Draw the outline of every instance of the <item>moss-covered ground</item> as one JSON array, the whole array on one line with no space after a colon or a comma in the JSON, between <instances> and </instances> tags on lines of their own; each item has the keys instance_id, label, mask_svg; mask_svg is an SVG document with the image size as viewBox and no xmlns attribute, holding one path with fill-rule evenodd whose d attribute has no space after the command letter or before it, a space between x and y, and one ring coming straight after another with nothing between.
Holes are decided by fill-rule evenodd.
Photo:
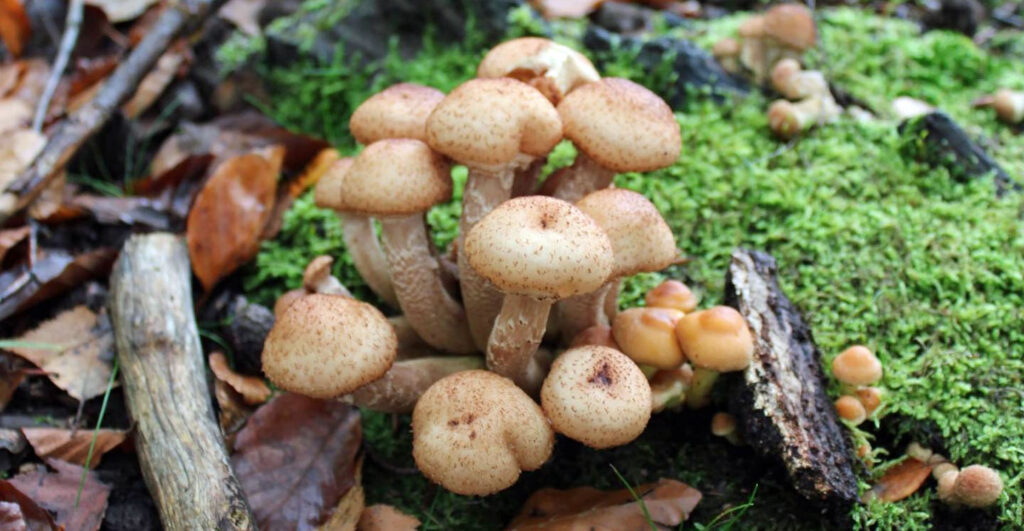
<instances>
[{"instance_id":1,"label":"moss-covered ground","mask_svg":"<svg viewBox=\"0 0 1024 531\"><path fill-rule=\"evenodd\" d=\"M996 198L992 178L960 181L947 170L910 160L893 121L885 120L889 101L900 94L918 97L945 109L986 147L1011 176L1024 177L1024 136L996 122L989 112L969 108L969 101L1000 86L1024 87L1024 41L1019 34L999 35L983 50L963 36L936 31L921 36L913 25L847 9L819 11L823 48L810 58L837 84L878 110L882 119L866 124L847 118L786 144L769 136L764 111L768 102L757 93L717 105L699 91L677 113L685 148L674 166L649 174L620 174L615 184L643 192L659 207L691 261L666 273L690 283L708 305L720 301L729 254L738 245L768 250L778 259L782 286L812 325L818 344L828 359L850 344L863 343L875 349L885 366L886 406L855 434L874 440L878 465L861 476L865 486L914 439L931 443L959 464L983 463L1001 469L1007 489L997 509L969 518L977 526L1024 528L1024 193ZM710 413L685 411L656 417L643 437L626 447L598 453L560 439L553 459L540 471L527 473L515 488L487 499L465 498L434 488L418 474L400 471L411 466L408 420L367 413L364 424L371 453L364 478L370 502L389 502L421 517L427 529L494 528L508 521L531 491L542 486L621 486L611 464L632 484L669 476L689 482L703 491L706 498L687 527L709 523L724 510L753 500L747 511L735 511L737 528L790 529L830 527L794 495L777 469L707 434ZM428 46L414 62L387 60L374 77L344 62L266 70L271 86L282 88L267 109L283 122L332 139L346 152L353 149L345 129L349 110L374 91L401 79L449 89L471 76L483 45L470 39L453 47ZM287 215L281 237L266 244L246 280L252 294L266 302L286 287L296 287L303 264L315 254L345 255L333 214L315 208L306 196ZM934 501L933 487L929 486L900 503L858 506L850 517L858 528L921 529L944 525L952 516ZM736 17L674 30L707 45L739 22ZM459 204L455 202L430 213L440 243L452 237ZM650 274L632 280L623 293L623 304L636 304L639 294L662 277ZM653 84L648 76L620 60L615 73ZM362 284L344 258L336 271L349 286ZM555 159L571 161L571 147L563 146Z\"/></svg>"}]
</instances>

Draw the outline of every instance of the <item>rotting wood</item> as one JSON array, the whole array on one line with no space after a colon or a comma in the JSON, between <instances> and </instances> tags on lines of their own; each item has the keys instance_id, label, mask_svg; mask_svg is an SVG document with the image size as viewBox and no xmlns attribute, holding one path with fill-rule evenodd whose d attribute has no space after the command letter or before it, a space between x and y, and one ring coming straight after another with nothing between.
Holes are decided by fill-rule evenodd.
<instances>
[{"instance_id":1,"label":"rotting wood","mask_svg":"<svg viewBox=\"0 0 1024 531\"><path fill-rule=\"evenodd\" d=\"M215 420L193 308L191 277L187 248L181 239L169 234L151 234L129 238L114 269L110 284L110 308L127 407L135 425L135 443L144 479L159 511L164 527L169 530L212 529L254 529L255 525L248 502L232 470L220 430Z\"/></svg>"},{"instance_id":2,"label":"rotting wood","mask_svg":"<svg viewBox=\"0 0 1024 531\"><path fill-rule=\"evenodd\" d=\"M755 349L751 366L734 380L735 387L730 394L730 408L739 419L744 439L756 450L767 457L781 459L797 491L803 496L843 516L857 499L857 484L853 469L853 451L826 391L819 350L814 343L810 328L777 283L775 259L768 253L739 249L733 253L726 280L725 302L738 309L747 321L755 339Z\"/></svg>"}]
</instances>

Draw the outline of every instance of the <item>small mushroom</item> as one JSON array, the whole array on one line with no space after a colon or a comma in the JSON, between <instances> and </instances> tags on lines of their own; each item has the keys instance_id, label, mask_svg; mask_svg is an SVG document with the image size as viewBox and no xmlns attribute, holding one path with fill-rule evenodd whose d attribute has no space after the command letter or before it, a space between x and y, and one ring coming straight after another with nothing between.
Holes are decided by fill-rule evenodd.
<instances>
[{"instance_id":1,"label":"small mushroom","mask_svg":"<svg viewBox=\"0 0 1024 531\"><path fill-rule=\"evenodd\" d=\"M1002 480L997 471L982 465L971 465L961 469L955 478L953 489L953 499L959 503L974 508L982 508L994 505L1002 494L1003 486ZM945 477L952 475L948 473Z\"/></svg>"},{"instance_id":2,"label":"small mushroom","mask_svg":"<svg viewBox=\"0 0 1024 531\"><path fill-rule=\"evenodd\" d=\"M1004 88L999 90L992 95L981 98L974 102L975 107L992 107L995 111L998 118L1007 123L1014 124L1024 121L1024 91L1015 91Z\"/></svg>"},{"instance_id":3,"label":"small mushroom","mask_svg":"<svg viewBox=\"0 0 1024 531\"><path fill-rule=\"evenodd\" d=\"M835 404L836 410L839 416L853 425L858 425L866 420L866 413L862 404L854 397L847 395L843 395L836 400Z\"/></svg>"},{"instance_id":4,"label":"small mushroom","mask_svg":"<svg viewBox=\"0 0 1024 531\"><path fill-rule=\"evenodd\" d=\"M426 141L426 121L432 111L445 97L444 93L434 88L412 83L400 83L391 86L367 99L354 110L349 122L349 129L354 138L363 145L368 145L383 139L395 139L402 138Z\"/></svg>"},{"instance_id":5,"label":"small mushroom","mask_svg":"<svg viewBox=\"0 0 1024 531\"><path fill-rule=\"evenodd\" d=\"M647 380L635 363L619 351L604 346L584 346L567 350L556 358L541 389L541 404L555 431L596 449L604 449L629 443L643 432L651 415L651 389Z\"/></svg>"},{"instance_id":6,"label":"small mushroom","mask_svg":"<svg viewBox=\"0 0 1024 531\"><path fill-rule=\"evenodd\" d=\"M736 39L730 38L723 38L715 43L712 48L712 54L725 71L731 74L737 74L740 70L739 58L741 51L741 44Z\"/></svg>"},{"instance_id":7,"label":"small mushroom","mask_svg":"<svg viewBox=\"0 0 1024 531\"><path fill-rule=\"evenodd\" d=\"M767 115L770 128L779 138L790 139L822 122L823 112L823 100L819 98L808 98L795 103L785 100L777 100L770 105Z\"/></svg>"},{"instance_id":8,"label":"small mushroom","mask_svg":"<svg viewBox=\"0 0 1024 531\"><path fill-rule=\"evenodd\" d=\"M484 369L484 359L479 356L430 356L396 361L390 369L380 378L355 390L351 395L351 400L355 405L375 411L390 413L411 413L420 397L433 383L451 374L468 370Z\"/></svg>"},{"instance_id":9,"label":"small mushroom","mask_svg":"<svg viewBox=\"0 0 1024 531\"><path fill-rule=\"evenodd\" d=\"M798 3L785 3L774 5L765 12L763 23L763 38L766 69L770 70L777 62L785 58L800 59L807 50L815 46L817 38L817 33L812 14L805 5Z\"/></svg>"},{"instance_id":10,"label":"small mushroom","mask_svg":"<svg viewBox=\"0 0 1024 531\"><path fill-rule=\"evenodd\" d=\"M696 295L686 285L679 281L670 279L663 282L649 291L645 296L645 305L648 307L656 307L676 309L685 313L691 313L696 310L697 305L699 301Z\"/></svg>"},{"instance_id":11,"label":"small mushroom","mask_svg":"<svg viewBox=\"0 0 1024 531\"><path fill-rule=\"evenodd\" d=\"M351 298L319 294L309 294L295 300L275 323L265 341L262 356L262 365L265 375L279 388L317 398L333 398L349 393L383 376L394 362L397 352L397 339L387 319L373 306Z\"/></svg>"},{"instance_id":12,"label":"small mushroom","mask_svg":"<svg viewBox=\"0 0 1024 531\"><path fill-rule=\"evenodd\" d=\"M708 403L710 390L719 373L746 369L750 364L754 350L753 339L746 321L740 313L731 307L717 306L710 309L688 314L679 320L675 330L681 349L694 367L694 384L687 398L688 406L695 408L703 407Z\"/></svg>"},{"instance_id":13,"label":"small mushroom","mask_svg":"<svg viewBox=\"0 0 1024 531\"><path fill-rule=\"evenodd\" d=\"M669 370L658 370L649 378L652 394L652 413L658 413L667 409L677 408L685 403L687 393L693 382L693 370L689 364L684 363L680 368Z\"/></svg>"},{"instance_id":14,"label":"small mushroom","mask_svg":"<svg viewBox=\"0 0 1024 531\"><path fill-rule=\"evenodd\" d=\"M939 500L950 505L954 505L958 504L956 497L954 488L956 484L959 474L959 470L954 470L948 472L937 478L937 496Z\"/></svg>"},{"instance_id":15,"label":"small mushroom","mask_svg":"<svg viewBox=\"0 0 1024 531\"><path fill-rule=\"evenodd\" d=\"M309 293L304 289L300 288L287 291L280 296L279 296L274 305L273 312L276 320L280 320L285 310L296 300Z\"/></svg>"},{"instance_id":16,"label":"small mushroom","mask_svg":"<svg viewBox=\"0 0 1024 531\"><path fill-rule=\"evenodd\" d=\"M540 407L510 380L488 371L472 370L455 373L437 381L419 398L412 415L413 456L418 467L426 477L453 492L464 495L488 495L502 490L514 484L523 470L536 470L549 458L554 444L554 434Z\"/></svg>"},{"instance_id":17,"label":"small mushroom","mask_svg":"<svg viewBox=\"0 0 1024 531\"><path fill-rule=\"evenodd\" d=\"M348 289L335 277L331 273L331 268L335 260L328 255L322 255L315 258L309 263L304 271L303 278L303 285L306 291L313 293L318 293L330 295L339 295L348 297L352 296Z\"/></svg>"},{"instance_id":18,"label":"small mushroom","mask_svg":"<svg viewBox=\"0 0 1024 531\"><path fill-rule=\"evenodd\" d=\"M923 101L911 97L901 96L896 98L891 102L890 106L893 113L898 120L904 120L921 116L934 112L936 110L934 106L930 105Z\"/></svg>"},{"instance_id":19,"label":"small mushroom","mask_svg":"<svg viewBox=\"0 0 1024 531\"><path fill-rule=\"evenodd\" d=\"M503 42L491 49L479 63L477 71L477 78L491 78L510 77L533 86L555 105L578 86L599 80L600 76L591 61L575 50L541 37L524 37Z\"/></svg>"},{"instance_id":20,"label":"small mushroom","mask_svg":"<svg viewBox=\"0 0 1024 531\"><path fill-rule=\"evenodd\" d=\"M676 337L676 326L684 314L680 311L667 308L652 308L638 307L627 309L617 314L613 321L612 332L616 343L620 345L622 351L636 363L653 366L659 369L670 370L679 368L686 359Z\"/></svg>"},{"instance_id":21,"label":"small mushroom","mask_svg":"<svg viewBox=\"0 0 1024 531\"><path fill-rule=\"evenodd\" d=\"M931 458L933 454L932 450L923 446L915 441L908 444L905 452L908 456L916 459L922 462L927 463Z\"/></svg>"},{"instance_id":22,"label":"small mushroom","mask_svg":"<svg viewBox=\"0 0 1024 531\"><path fill-rule=\"evenodd\" d=\"M557 300L596 290L607 280L613 265L612 247L608 237L592 219L567 202L545 196L528 196L508 200L478 222L466 238L463 252L469 264L479 275L494 284L505 296L487 345L487 362L490 369L513 380L525 389L535 391L543 379L536 366L534 355L542 339L552 304Z\"/></svg>"},{"instance_id":23,"label":"small mushroom","mask_svg":"<svg viewBox=\"0 0 1024 531\"><path fill-rule=\"evenodd\" d=\"M946 461L934 465L932 469L932 475L935 480L941 481L942 477L953 472L959 472L959 468L954 464Z\"/></svg>"},{"instance_id":24,"label":"small mushroom","mask_svg":"<svg viewBox=\"0 0 1024 531\"><path fill-rule=\"evenodd\" d=\"M740 441L739 434L737 430L737 422L734 416L725 412L718 412L712 417L711 426L711 430L713 435L724 438L734 445L739 445Z\"/></svg>"},{"instance_id":25,"label":"small mushroom","mask_svg":"<svg viewBox=\"0 0 1024 531\"><path fill-rule=\"evenodd\" d=\"M829 86L822 73L818 71L804 71L797 60L790 58L785 58L776 63L771 72L772 86L787 99L796 100L812 97L832 98Z\"/></svg>"},{"instance_id":26,"label":"small mushroom","mask_svg":"<svg viewBox=\"0 0 1024 531\"><path fill-rule=\"evenodd\" d=\"M764 16L753 16L744 20L738 27L737 34L740 39L740 64L751 73L755 83L759 85L763 83L769 71L770 65L766 63L765 50L766 45L764 37Z\"/></svg>"},{"instance_id":27,"label":"small mushroom","mask_svg":"<svg viewBox=\"0 0 1024 531\"><path fill-rule=\"evenodd\" d=\"M843 383L851 385L870 385L879 381L883 373L882 365L877 358L868 348L861 345L856 345L846 349L833 360L832 371L835 378Z\"/></svg>"},{"instance_id":28,"label":"small mushroom","mask_svg":"<svg viewBox=\"0 0 1024 531\"><path fill-rule=\"evenodd\" d=\"M881 404L883 394L882 390L876 387L864 387L856 390L856 396L863 406L867 415L870 416Z\"/></svg>"}]
</instances>

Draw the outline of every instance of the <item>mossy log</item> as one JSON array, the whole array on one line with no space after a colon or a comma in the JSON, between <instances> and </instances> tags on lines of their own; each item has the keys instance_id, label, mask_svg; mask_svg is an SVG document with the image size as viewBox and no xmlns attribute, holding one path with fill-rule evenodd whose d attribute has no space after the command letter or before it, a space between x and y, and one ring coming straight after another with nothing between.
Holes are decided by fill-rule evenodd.
<instances>
[{"instance_id":1,"label":"mossy log","mask_svg":"<svg viewBox=\"0 0 1024 531\"><path fill-rule=\"evenodd\" d=\"M809 327L778 285L775 259L767 253L740 249L733 253L727 275L725 300L745 317L754 337L755 349L751 366L734 381L735 388L730 394L730 408L739 420L744 439L758 452L770 458L781 459L797 491L803 496L838 514L845 515L857 498L857 484L853 469L854 457L847 437L840 425L832 403L826 392L819 351L815 344Z\"/></svg>"},{"instance_id":2,"label":"mossy log","mask_svg":"<svg viewBox=\"0 0 1024 531\"><path fill-rule=\"evenodd\" d=\"M145 482L157 506L165 529L254 529L255 525L249 505L231 467L220 430L215 420L193 308L190 267L186 246L180 238L167 234L133 236L125 245L111 277L109 302L127 408L135 424L135 444Z\"/></svg>"}]
</instances>

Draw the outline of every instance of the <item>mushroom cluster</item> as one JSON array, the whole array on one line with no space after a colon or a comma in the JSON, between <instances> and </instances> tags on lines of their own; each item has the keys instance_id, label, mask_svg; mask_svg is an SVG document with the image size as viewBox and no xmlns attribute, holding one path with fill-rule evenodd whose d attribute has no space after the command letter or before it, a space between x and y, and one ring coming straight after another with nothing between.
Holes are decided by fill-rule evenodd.
<instances>
[{"instance_id":1,"label":"mushroom cluster","mask_svg":"<svg viewBox=\"0 0 1024 531\"><path fill-rule=\"evenodd\" d=\"M769 126L775 134L783 138L791 138L815 125L831 122L838 118L843 110L836 102L822 72L803 70L797 60L788 57L776 62L771 72L772 87L786 98L774 101L770 106L768 112Z\"/></svg>"},{"instance_id":2,"label":"mushroom cluster","mask_svg":"<svg viewBox=\"0 0 1024 531\"><path fill-rule=\"evenodd\" d=\"M960 469L944 456L915 442L908 444L906 455L925 463L931 467L932 475L937 483L937 496L940 501L955 507L966 507L978 509L994 505L1001 496L1003 489L1003 480L997 471L984 465L971 465Z\"/></svg>"},{"instance_id":3,"label":"mushroom cluster","mask_svg":"<svg viewBox=\"0 0 1024 531\"><path fill-rule=\"evenodd\" d=\"M861 345L854 345L841 352L832 362L832 374L843 386L844 394L836 400L835 407L840 417L852 425L859 425L874 413L882 403L883 393L881 388L872 386L882 378L883 368L879 360L871 350Z\"/></svg>"}]
</instances>

